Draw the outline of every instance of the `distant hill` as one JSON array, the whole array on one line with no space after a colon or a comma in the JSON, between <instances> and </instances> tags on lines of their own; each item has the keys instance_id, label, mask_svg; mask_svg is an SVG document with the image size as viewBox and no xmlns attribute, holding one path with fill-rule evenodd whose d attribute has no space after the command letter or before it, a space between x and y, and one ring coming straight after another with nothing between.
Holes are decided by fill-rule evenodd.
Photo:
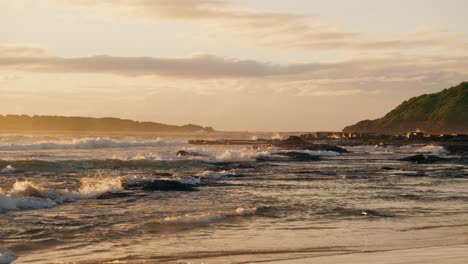
<instances>
[{"instance_id":1,"label":"distant hill","mask_svg":"<svg viewBox=\"0 0 468 264\"><path fill-rule=\"evenodd\" d=\"M115 131L142 132L184 132L207 131L215 131L210 127L206 127L190 124L182 126L169 125L152 122L141 122L116 118L107 117L103 118L79 117L51 116L45 116L9 115L0 115L0 131L100 131L111 132Z\"/></svg>"},{"instance_id":2,"label":"distant hill","mask_svg":"<svg viewBox=\"0 0 468 264\"><path fill-rule=\"evenodd\" d=\"M401 133L419 130L428 134L468 134L468 82L463 82L457 86L432 94L426 94L416 97L404 102L383 117L375 120L365 120L344 128L342 132L375 133L380 133L384 134L393 133Z\"/></svg>"}]
</instances>

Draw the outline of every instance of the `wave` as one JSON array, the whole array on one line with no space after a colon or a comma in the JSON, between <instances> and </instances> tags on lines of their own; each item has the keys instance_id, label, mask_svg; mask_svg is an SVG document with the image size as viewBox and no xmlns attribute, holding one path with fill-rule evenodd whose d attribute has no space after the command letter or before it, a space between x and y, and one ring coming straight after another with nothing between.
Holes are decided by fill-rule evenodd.
<instances>
[{"instance_id":1,"label":"wave","mask_svg":"<svg viewBox=\"0 0 468 264\"><path fill-rule=\"evenodd\" d=\"M216 172L215 171L207 170L208 171L204 171L197 174L195 176L203 178L216 179L223 179L232 176L236 176L236 174L235 172L231 172L224 170Z\"/></svg>"},{"instance_id":2,"label":"wave","mask_svg":"<svg viewBox=\"0 0 468 264\"><path fill-rule=\"evenodd\" d=\"M440 146L431 145L427 145L423 147L421 147L416 149L415 152L429 153L434 155L438 155L447 154L448 152L444 147Z\"/></svg>"},{"instance_id":3,"label":"wave","mask_svg":"<svg viewBox=\"0 0 468 264\"><path fill-rule=\"evenodd\" d=\"M373 155L383 155L394 154L395 152L395 148L391 146L384 147L376 145L363 145L359 146L344 146L342 147L351 152L362 153L367 153Z\"/></svg>"},{"instance_id":4,"label":"wave","mask_svg":"<svg viewBox=\"0 0 468 264\"><path fill-rule=\"evenodd\" d=\"M0 246L0 264L7 264L11 263L17 258L15 254L16 253L14 253L10 251L6 248L2 246Z\"/></svg>"},{"instance_id":5,"label":"wave","mask_svg":"<svg viewBox=\"0 0 468 264\"><path fill-rule=\"evenodd\" d=\"M46 157L44 159L36 158L9 158L4 160L0 160L0 174L7 174L23 172L44 171L75 171L98 170L132 168L145 168L162 169L179 168L180 166L197 167L205 167L213 164L224 163L252 163L263 157L284 157L284 161L295 161L287 158L291 155L282 155L277 153L301 153L309 155L313 157L333 157L339 155L339 153L328 151L319 151L297 150L292 151L278 150L266 150L262 151L245 148L236 150L214 151L190 150L193 152L200 153L204 156L176 156L177 151L149 152L128 153L118 154L114 154L110 153L109 158L102 154L98 157L92 156L83 156L78 159L76 157L70 156L56 158Z\"/></svg>"},{"instance_id":6,"label":"wave","mask_svg":"<svg viewBox=\"0 0 468 264\"><path fill-rule=\"evenodd\" d=\"M443 146L429 145L414 145L394 146L390 146L384 147L376 145L365 145L361 146L345 146L344 148L352 152L362 152L376 155L377 154L384 154L407 153L427 153L437 155L447 154L448 152Z\"/></svg>"},{"instance_id":7,"label":"wave","mask_svg":"<svg viewBox=\"0 0 468 264\"><path fill-rule=\"evenodd\" d=\"M252 216L257 212L257 208L238 208L232 211L215 213L198 214L194 215L188 215L172 217L165 217L162 223L171 224L207 224L213 222L231 217L242 216Z\"/></svg>"},{"instance_id":8,"label":"wave","mask_svg":"<svg viewBox=\"0 0 468 264\"><path fill-rule=\"evenodd\" d=\"M111 174L99 172L96 175L80 178L80 186L78 191L60 190L53 190L40 187L26 180L22 181L16 181L10 191L6 192L0 191L0 211L11 211L33 209L38 209L51 208L66 202L71 202L77 199L84 199L95 198L105 193L115 193L123 190L121 178Z\"/></svg>"},{"instance_id":9,"label":"wave","mask_svg":"<svg viewBox=\"0 0 468 264\"><path fill-rule=\"evenodd\" d=\"M29 144L4 144L0 145L0 151L9 151L32 150L43 150L66 149L88 149L111 148L121 148L144 147L152 147L175 146L181 146L186 144L186 142L176 141L169 141L158 139L150 141L122 141L114 140L107 138L86 138L82 139L77 139L69 141L45 141Z\"/></svg>"},{"instance_id":10,"label":"wave","mask_svg":"<svg viewBox=\"0 0 468 264\"><path fill-rule=\"evenodd\" d=\"M331 151L322 151L300 150L269 150L259 151L247 148L239 150L227 150L223 152L214 153L210 155L211 159L212 160L224 162L235 162L250 161L254 161L260 157L266 157L271 156L278 153L289 153L294 152L307 154L311 156L317 156L333 157L339 155L339 153Z\"/></svg>"},{"instance_id":11,"label":"wave","mask_svg":"<svg viewBox=\"0 0 468 264\"><path fill-rule=\"evenodd\" d=\"M0 172L3 173L13 173L17 171L16 168L15 169L12 165L8 165L4 167Z\"/></svg>"},{"instance_id":12,"label":"wave","mask_svg":"<svg viewBox=\"0 0 468 264\"><path fill-rule=\"evenodd\" d=\"M277 133L275 134L272 136L271 135L271 139L276 140L282 140L286 138L282 136L278 133Z\"/></svg>"}]
</instances>

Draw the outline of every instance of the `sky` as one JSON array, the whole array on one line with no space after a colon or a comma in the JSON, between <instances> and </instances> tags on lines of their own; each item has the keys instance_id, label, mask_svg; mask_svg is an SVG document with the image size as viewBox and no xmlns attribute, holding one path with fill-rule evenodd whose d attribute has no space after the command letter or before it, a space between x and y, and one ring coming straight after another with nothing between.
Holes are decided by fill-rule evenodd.
<instances>
[{"instance_id":1,"label":"sky","mask_svg":"<svg viewBox=\"0 0 468 264\"><path fill-rule=\"evenodd\" d=\"M337 131L360 120L379 118L405 100L421 94L437 92L468 80L468 28L465 23L468 1L460 0L143 0L0 0L0 114L11 114L115 117L180 125L191 123L213 127L218 130L243 131Z\"/></svg>"}]
</instances>

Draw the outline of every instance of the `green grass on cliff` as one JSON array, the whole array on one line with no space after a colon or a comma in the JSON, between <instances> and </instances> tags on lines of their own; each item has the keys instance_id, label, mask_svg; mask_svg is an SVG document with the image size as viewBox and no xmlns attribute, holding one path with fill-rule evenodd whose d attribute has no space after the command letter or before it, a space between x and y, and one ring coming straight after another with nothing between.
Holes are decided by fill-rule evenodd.
<instances>
[{"instance_id":1,"label":"green grass on cliff","mask_svg":"<svg viewBox=\"0 0 468 264\"><path fill-rule=\"evenodd\" d=\"M428 133L468 133L468 83L464 82L459 85L442 91L438 93L421 95L404 102L383 117L374 121L367 120L359 122L357 124L345 128L344 132L392 133L396 133L412 131L419 129Z\"/></svg>"}]
</instances>

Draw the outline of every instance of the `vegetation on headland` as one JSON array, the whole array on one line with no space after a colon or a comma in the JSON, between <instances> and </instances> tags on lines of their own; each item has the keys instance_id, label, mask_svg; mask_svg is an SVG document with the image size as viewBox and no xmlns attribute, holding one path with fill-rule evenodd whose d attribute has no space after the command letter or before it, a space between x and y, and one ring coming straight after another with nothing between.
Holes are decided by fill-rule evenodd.
<instances>
[{"instance_id":1,"label":"vegetation on headland","mask_svg":"<svg viewBox=\"0 0 468 264\"><path fill-rule=\"evenodd\" d=\"M163 124L154 122L142 122L130 120L108 117L103 118L81 117L49 116L40 116L36 115L32 116L24 115L0 115L0 131L95 131L116 132L120 131L133 132L185 132L208 131L215 131L210 127L204 127L197 125L190 124L181 126Z\"/></svg>"},{"instance_id":2,"label":"vegetation on headland","mask_svg":"<svg viewBox=\"0 0 468 264\"><path fill-rule=\"evenodd\" d=\"M399 133L403 133L411 131L422 131L428 134L468 134L468 82L463 82L457 86L432 94L426 94L416 97L404 102L383 117L375 120L365 120L344 128L343 132L370 133L378 133L382 134Z\"/></svg>"}]
</instances>

